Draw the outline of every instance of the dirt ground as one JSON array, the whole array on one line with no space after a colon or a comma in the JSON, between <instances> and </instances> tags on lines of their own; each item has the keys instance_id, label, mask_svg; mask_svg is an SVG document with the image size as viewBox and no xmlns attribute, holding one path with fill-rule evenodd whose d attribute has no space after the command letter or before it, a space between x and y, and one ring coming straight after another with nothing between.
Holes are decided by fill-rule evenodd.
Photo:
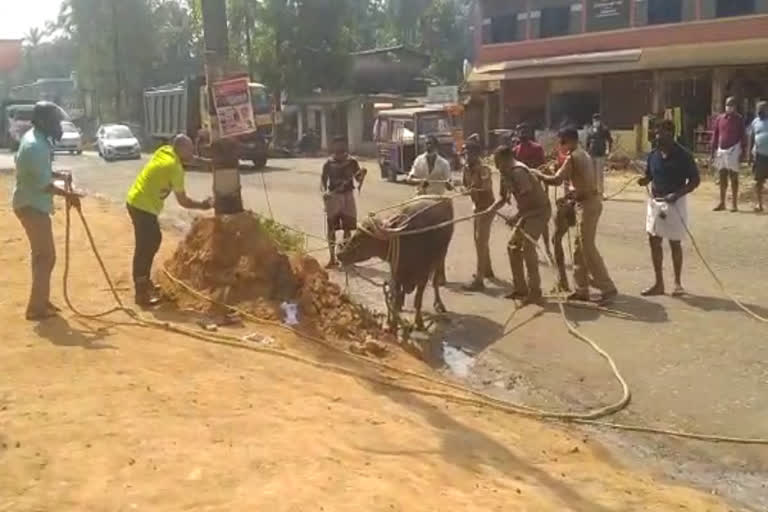
<instances>
[{"instance_id":1,"label":"dirt ground","mask_svg":"<svg viewBox=\"0 0 768 512\"><path fill-rule=\"evenodd\" d=\"M551 511L574 510L588 512L665 510L735 511L718 498L621 466L589 435L517 417L405 393L287 359L112 322L81 321L69 314L36 325L22 320L29 279L26 240L8 205L9 176L0 177L0 227L2 276L0 366L0 511L169 510L372 511L376 510ZM120 209L98 200L86 200L84 206L106 261L126 299L129 295L129 264L132 240L126 217ZM73 236L73 289L78 306L87 311L101 310L111 302L79 226ZM300 351L313 358L347 366L353 365L285 334L250 325L247 329L275 337L280 345ZM60 259L54 277L54 300L60 305L64 216L60 210L54 220ZM168 235L163 248L166 254L173 249L175 237ZM179 320L178 315L158 312L158 318ZM370 372L364 365L354 370Z\"/></svg>"}]
</instances>

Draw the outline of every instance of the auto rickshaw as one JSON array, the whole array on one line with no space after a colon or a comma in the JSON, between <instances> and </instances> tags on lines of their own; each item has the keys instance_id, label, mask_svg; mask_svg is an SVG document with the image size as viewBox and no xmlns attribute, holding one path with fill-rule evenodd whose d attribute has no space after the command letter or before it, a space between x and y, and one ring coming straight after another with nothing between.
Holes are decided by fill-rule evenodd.
<instances>
[{"instance_id":1,"label":"auto rickshaw","mask_svg":"<svg viewBox=\"0 0 768 512\"><path fill-rule=\"evenodd\" d=\"M461 165L459 153L463 144L463 134L462 123L463 109L459 104L450 106L431 106L386 110L379 113L374 126L374 139L377 144L378 158L382 178L394 182L400 174L408 174L416 157L425 150L427 137L435 135L439 142L439 153L450 162L454 170L458 170Z\"/></svg>"}]
</instances>

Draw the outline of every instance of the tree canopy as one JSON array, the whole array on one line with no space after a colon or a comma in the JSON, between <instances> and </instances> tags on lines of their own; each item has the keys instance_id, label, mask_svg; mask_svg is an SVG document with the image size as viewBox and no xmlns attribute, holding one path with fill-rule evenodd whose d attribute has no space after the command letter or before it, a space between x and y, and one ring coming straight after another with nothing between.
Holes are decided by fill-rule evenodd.
<instances>
[{"instance_id":1,"label":"tree canopy","mask_svg":"<svg viewBox=\"0 0 768 512\"><path fill-rule=\"evenodd\" d=\"M264 82L275 92L304 93L317 89L331 90L343 88L348 77L349 54L355 51L399 44L406 44L431 56L431 66L425 73L438 82L456 83L460 80L462 63L469 49L468 18L470 0L227 0L231 60L257 80ZM66 77L76 72L80 89L92 96L97 116L106 120L141 120L141 92L147 87L177 81L202 70L202 26L199 0L64 0L58 18L43 31L30 28L25 39L25 59L22 67L13 78L14 83L30 82L38 78Z\"/></svg>"}]
</instances>

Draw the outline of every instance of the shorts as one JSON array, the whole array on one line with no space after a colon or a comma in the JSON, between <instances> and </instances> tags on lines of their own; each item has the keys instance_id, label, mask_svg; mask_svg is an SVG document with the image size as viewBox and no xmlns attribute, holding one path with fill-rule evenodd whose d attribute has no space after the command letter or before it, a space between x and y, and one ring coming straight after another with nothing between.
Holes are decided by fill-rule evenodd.
<instances>
[{"instance_id":1,"label":"shorts","mask_svg":"<svg viewBox=\"0 0 768 512\"><path fill-rule=\"evenodd\" d=\"M329 231L336 231L341 230L350 231L356 229L357 225L357 211L354 192L352 191L341 193L332 193L326 196L324 199Z\"/></svg>"},{"instance_id":2,"label":"shorts","mask_svg":"<svg viewBox=\"0 0 768 512\"><path fill-rule=\"evenodd\" d=\"M765 182L768 178L768 155L757 154L754 161L753 170L753 174L755 181L760 182Z\"/></svg>"}]
</instances>

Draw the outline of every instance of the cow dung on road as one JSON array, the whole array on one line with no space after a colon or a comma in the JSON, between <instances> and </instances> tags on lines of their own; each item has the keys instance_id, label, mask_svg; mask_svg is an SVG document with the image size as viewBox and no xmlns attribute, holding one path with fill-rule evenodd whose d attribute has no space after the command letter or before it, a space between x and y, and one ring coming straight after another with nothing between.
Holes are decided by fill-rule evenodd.
<instances>
[{"instance_id":1,"label":"cow dung on road","mask_svg":"<svg viewBox=\"0 0 768 512\"><path fill-rule=\"evenodd\" d=\"M379 339L383 338L379 318L361 306L351 301L329 277L316 260L291 246L289 232L281 231L270 222L250 211L235 215L198 218L165 266L169 273L193 289L223 304L237 307L266 320L280 321L282 314L280 306L283 302L296 302L299 306L301 327L336 338L364 343L371 338ZM156 279L165 294L173 300L179 308L190 309L208 314L224 313L221 307L185 291L165 276L161 270Z\"/></svg>"}]
</instances>

